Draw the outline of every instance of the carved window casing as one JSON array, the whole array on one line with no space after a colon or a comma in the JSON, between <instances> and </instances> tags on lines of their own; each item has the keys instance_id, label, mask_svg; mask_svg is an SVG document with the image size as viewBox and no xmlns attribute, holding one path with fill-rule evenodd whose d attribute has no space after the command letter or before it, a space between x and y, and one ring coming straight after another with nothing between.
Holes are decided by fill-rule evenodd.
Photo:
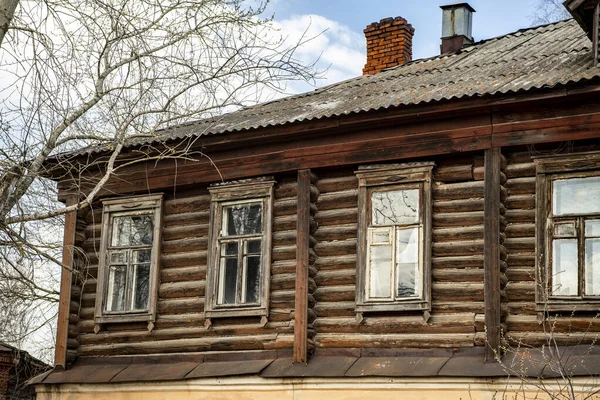
<instances>
[{"instance_id":1,"label":"carved window casing","mask_svg":"<svg viewBox=\"0 0 600 400\"><path fill-rule=\"evenodd\" d=\"M409 164L377 165L361 167L356 173L359 181L359 211L358 232L356 309L357 313L373 311L420 311L429 312L431 307L431 178L434 163L407 163Z\"/></svg>"},{"instance_id":2,"label":"carved window casing","mask_svg":"<svg viewBox=\"0 0 600 400\"><path fill-rule=\"evenodd\" d=\"M96 324L115 322L148 321L150 329L155 319L158 279L158 265L160 246L160 236L162 221L162 195L145 196L103 200L102 229L96 295L95 318Z\"/></svg>"},{"instance_id":3,"label":"carved window casing","mask_svg":"<svg viewBox=\"0 0 600 400\"><path fill-rule=\"evenodd\" d=\"M536 189L536 233L537 237L536 258L539 264L536 269L537 286L536 301L538 311L586 311L597 310L600 306L600 154L595 153L539 157L535 159L537 172Z\"/></svg>"},{"instance_id":4,"label":"carved window casing","mask_svg":"<svg viewBox=\"0 0 600 400\"><path fill-rule=\"evenodd\" d=\"M242 316L261 316L266 318L268 314L268 301L271 255L271 241L274 180L267 178L219 184L208 187L211 194L211 209L209 241L209 258L207 276L207 287L205 313L206 318Z\"/></svg>"}]
</instances>

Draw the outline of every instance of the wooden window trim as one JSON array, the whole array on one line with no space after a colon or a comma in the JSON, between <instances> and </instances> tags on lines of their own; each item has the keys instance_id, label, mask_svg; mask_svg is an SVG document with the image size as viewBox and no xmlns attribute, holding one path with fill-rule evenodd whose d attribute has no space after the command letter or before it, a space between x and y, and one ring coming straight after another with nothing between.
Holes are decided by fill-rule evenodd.
<instances>
[{"instance_id":1,"label":"wooden window trim","mask_svg":"<svg viewBox=\"0 0 600 400\"><path fill-rule=\"evenodd\" d=\"M431 308L431 243L432 209L432 171L435 164L431 162L362 166L355 173L358 179L359 185L358 208L359 206L357 249L357 283L355 312L360 313L366 312L407 311L418 311L429 312ZM370 193L374 190L385 188L390 190L404 186L414 186L422 184L420 206L422 231L420 237L420 248L423 254L420 258L422 275L422 294L420 298L378 302L373 300L368 300L366 292L368 283L366 278L367 270L368 234L371 215Z\"/></svg>"},{"instance_id":2,"label":"wooden window trim","mask_svg":"<svg viewBox=\"0 0 600 400\"><path fill-rule=\"evenodd\" d=\"M275 180L269 177L224 183L213 185L208 188L211 195L208 259L205 312L205 318L235 317L256 316L266 317L268 313L270 282L270 271L272 247L272 216ZM237 202L247 202L250 201L262 202L263 209L262 214L263 225L261 253L259 302L251 305L217 305L218 289L218 274L220 257L219 240L219 233L221 228L223 215L223 208Z\"/></svg>"},{"instance_id":3,"label":"wooden window trim","mask_svg":"<svg viewBox=\"0 0 600 400\"><path fill-rule=\"evenodd\" d=\"M552 217L552 182L558 179L565 179L600 176L600 152L584 152L586 153L552 155L535 157L533 159L536 165L536 259L538 263L536 267L536 312L549 312L598 311L600 307L600 296L550 296L548 274L552 267L551 250L553 235L550 230L554 227L554 222L575 220L592 217L592 215L585 214L558 216ZM582 254L578 254L580 269L582 268L581 261ZM581 249L580 237L578 237L578 253ZM580 276L579 287L583 284Z\"/></svg>"},{"instance_id":4,"label":"wooden window trim","mask_svg":"<svg viewBox=\"0 0 600 400\"><path fill-rule=\"evenodd\" d=\"M98 275L96 293L95 314L96 332L101 324L127 322L148 322L149 331L153 328L153 324L156 318L159 278L159 267L162 225L162 194L155 195L115 198L102 201L103 206L101 240L101 245L99 257ZM112 230L110 224L111 216L117 213L126 212L136 212L139 211L150 211L153 215L153 241L151 247L148 310L140 312L136 311L116 312L104 313L104 306L107 299L106 293L108 280L107 255Z\"/></svg>"}]
</instances>

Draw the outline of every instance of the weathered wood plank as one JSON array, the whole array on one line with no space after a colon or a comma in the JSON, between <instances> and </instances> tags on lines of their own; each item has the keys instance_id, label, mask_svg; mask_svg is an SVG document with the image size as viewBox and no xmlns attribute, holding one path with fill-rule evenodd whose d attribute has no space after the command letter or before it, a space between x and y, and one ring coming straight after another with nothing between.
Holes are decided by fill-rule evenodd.
<instances>
[{"instance_id":1,"label":"weathered wood plank","mask_svg":"<svg viewBox=\"0 0 600 400\"><path fill-rule=\"evenodd\" d=\"M311 176L310 170L299 170L298 175L297 221L296 252L296 271L295 294L294 327L293 360L296 363L306 363L308 345L307 341L308 331L308 315L309 265L310 210L310 198Z\"/></svg>"}]
</instances>

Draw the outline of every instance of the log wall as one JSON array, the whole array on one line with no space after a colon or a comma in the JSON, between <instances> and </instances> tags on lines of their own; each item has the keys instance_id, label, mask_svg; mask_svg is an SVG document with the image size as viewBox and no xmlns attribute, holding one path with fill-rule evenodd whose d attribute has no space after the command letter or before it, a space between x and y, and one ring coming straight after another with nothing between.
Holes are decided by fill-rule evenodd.
<instances>
[{"instance_id":1,"label":"log wall","mask_svg":"<svg viewBox=\"0 0 600 400\"><path fill-rule=\"evenodd\" d=\"M395 313L375 314L365 313L363 321L357 321L354 310L355 292L358 186L353 169L330 171L320 171L317 186L319 190L316 239L317 273L315 340L317 347L474 347L484 327L476 323L484 314L483 283L483 153L454 160L440 160L434 174L433 207L432 312L429 320L425 321L423 313Z\"/></svg>"},{"instance_id":2,"label":"log wall","mask_svg":"<svg viewBox=\"0 0 600 400\"><path fill-rule=\"evenodd\" d=\"M235 318L213 318L210 328L205 327L204 313L210 196L206 189L178 190L176 194L166 193L163 208L164 214L161 255L159 269L160 280L155 327L149 333L146 323L105 324L100 332L94 333L94 310L101 228L101 205L94 207L85 215L81 246L86 262L81 274L81 283L73 290L72 303L72 333L75 347L79 355L102 355L158 353L193 351L250 350L291 348L293 338L292 313L294 306L296 219L296 197L297 187L295 176L279 177L275 190L273 217L273 247L272 251L270 309L267 323L263 328L259 317Z\"/></svg>"}]
</instances>

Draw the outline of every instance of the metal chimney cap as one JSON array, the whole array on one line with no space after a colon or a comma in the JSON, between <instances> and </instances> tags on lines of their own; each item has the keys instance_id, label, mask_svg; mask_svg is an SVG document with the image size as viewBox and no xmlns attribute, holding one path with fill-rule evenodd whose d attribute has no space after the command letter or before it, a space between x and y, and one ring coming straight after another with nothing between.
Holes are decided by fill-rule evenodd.
<instances>
[{"instance_id":1,"label":"metal chimney cap","mask_svg":"<svg viewBox=\"0 0 600 400\"><path fill-rule=\"evenodd\" d=\"M441 6L439 7L443 10L450 9L455 9L463 7L468 9L471 12L476 12L476 10L469 4L465 2L464 3L460 3L450 4Z\"/></svg>"}]
</instances>

